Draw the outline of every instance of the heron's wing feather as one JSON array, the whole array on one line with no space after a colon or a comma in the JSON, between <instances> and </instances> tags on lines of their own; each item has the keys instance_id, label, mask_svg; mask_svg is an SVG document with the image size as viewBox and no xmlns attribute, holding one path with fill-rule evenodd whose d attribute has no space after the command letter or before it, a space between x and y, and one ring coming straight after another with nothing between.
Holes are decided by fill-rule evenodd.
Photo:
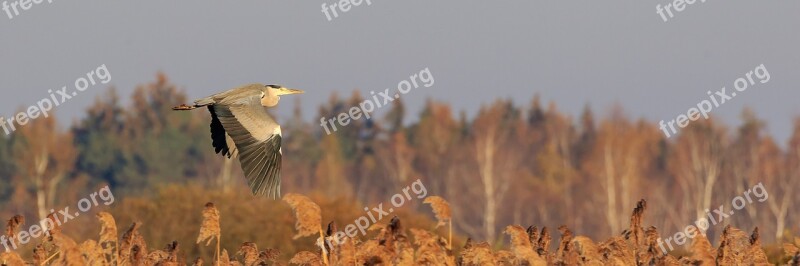
<instances>
[{"instance_id":1,"label":"heron's wing feather","mask_svg":"<svg viewBox=\"0 0 800 266\"><path fill-rule=\"evenodd\" d=\"M276 198L280 198L280 173L282 156L281 151L281 136L280 127L260 104L260 94L248 97L224 104L217 103L214 108L215 113L222 126L233 141L239 153L239 158L246 178L250 187L254 194Z\"/></svg>"},{"instance_id":2,"label":"heron's wing feather","mask_svg":"<svg viewBox=\"0 0 800 266\"><path fill-rule=\"evenodd\" d=\"M232 138L231 136L226 133L225 135L226 137L226 142L227 146L229 149L229 158L238 158L238 150L235 145L235 143Z\"/></svg>"},{"instance_id":3,"label":"heron's wing feather","mask_svg":"<svg viewBox=\"0 0 800 266\"><path fill-rule=\"evenodd\" d=\"M235 145L232 139L226 132L223 126L219 120L214 110L214 106L209 104L208 108L211 114L212 120L210 126L211 130L212 144L217 154L220 154L229 158L236 157L237 150Z\"/></svg>"}]
</instances>

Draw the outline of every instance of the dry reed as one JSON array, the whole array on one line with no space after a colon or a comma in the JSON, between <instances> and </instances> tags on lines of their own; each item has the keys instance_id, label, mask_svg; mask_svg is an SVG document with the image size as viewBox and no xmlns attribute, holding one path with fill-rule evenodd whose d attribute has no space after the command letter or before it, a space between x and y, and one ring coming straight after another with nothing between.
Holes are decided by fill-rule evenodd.
<instances>
[{"instance_id":1,"label":"dry reed","mask_svg":"<svg viewBox=\"0 0 800 266\"><path fill-rule=\"evenodd\" d=\"M595 242L587 237L576 235L566 226L559 227L560 236L555 251L551 247L552 238L548 228L532 226L526 228L516 225L506 226L504 232L510 239L509 248L496 250L488 243L468 240L459 254L454 255L450 247L453 241L440 237L434 230L405 229L399 217L395 216L387 223L375 223L368 229L376 236L370 239L345 238L343 242L332 241L337 229L335 223L329 222L326 233L321 230L321 210L318 205L305 196L289 194L283 199L292 206L296 219L297 238L317 234L321 252L304 251L294 254L290 261L281 261L280 250L270 248L260 251L255 243L245 242L238 248L237 257L231 257L226 249L219 248L220 230L220 213L212 203L206 204L196 245L217 238L218 248L215 254L215 265L325 265L481 265L744 265L760 265L768 263L766 254L761 248L760 234L757 227L750 235L730 226L725 227L716 250L704 235L698 234L692 241L688 256L678 259L662 252L658 245L659 234L654 226L643 228L643 218L647 207L645 201L640 201L631 214L630 227L621 234L602 242ZM143 224L136 222L118 239L115 217L101 211L97 216L101 224L99 240L90 239L78 244L55 227L49 231L52 235L34 248L32 263L36 265L108 265L181 266L188 264L177 242L170 243L164 249L149 251L139 230ZM441 197L424 201L431 205L440 227L444 221L452 224L449 206ZM783 261L791 265L800 264L800 238L783 245L785 257ZM24 265L29 264L14 251L0 253L1 265ZM15 236L26 220L23 216L15 216L6 223L6 236ZM197 257L188 262L189 265L202 265L207 258ZM406 230L410 232L412 237L406 237Z\"/></svg>"}]
</instances>

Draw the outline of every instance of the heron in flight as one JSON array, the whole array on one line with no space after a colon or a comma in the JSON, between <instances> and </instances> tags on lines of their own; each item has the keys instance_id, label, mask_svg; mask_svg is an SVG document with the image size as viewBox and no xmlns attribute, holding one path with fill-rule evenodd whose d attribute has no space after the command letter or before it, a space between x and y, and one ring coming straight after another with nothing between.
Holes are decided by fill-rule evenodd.
<instances>
[{"instance_id":1,"label":"heron in flight","mask_svg":"<svg viewBox=\"0 0 800 266\"><path fill-rule=\"evenodd\" d=\"M217 153L232 159L238 157L245 176L254 195L266 196L275 199L280 198L280 176L282 156L281 147L281 127L266 111L264 107L272 107L277 105L281 95L305 93L301 90L290 89L277 85L249 84L194 101L193 105L179 105L172 110L191 110L201 107L207 107L211 114L211 131L212 145Z\"/></svg>"}]
</instances>

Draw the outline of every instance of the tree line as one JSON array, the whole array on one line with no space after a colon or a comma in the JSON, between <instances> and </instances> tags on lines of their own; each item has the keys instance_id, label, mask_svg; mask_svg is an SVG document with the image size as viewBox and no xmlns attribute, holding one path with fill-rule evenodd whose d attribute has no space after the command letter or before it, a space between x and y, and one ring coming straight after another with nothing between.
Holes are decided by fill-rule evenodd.
<instances>
[{"instance_id":1,"label":"tree line","mask_svg":"<svg viewBox=\"0 0 800 266\"><path fill-rule=\"evenodd\" d=\"M328 136L317 124L305 120L300 102L295 102L292 117L278 120L283 124L283 192L316 193L329 197L355 201L367 206L384 201L417 178L421 179L431 195L438 195L451 201L455 231L480 239L499 241L503 224L534 224L555 227L564 224L584 235L599 239L621 233L629 223L630 211L640 199L646 199L650 207L647 224L656 225L663 234L680 231L723 203L729 211L731 199L761 182L770 196L764 203L756 202L709 229L710 236L717 236L727 224L748 230L757 225L766 241L776 241L793 235L799 228L789 222L798 220L800 176L800 118L796 122L790 138L785 146L765 132L764 121L745 108L740 127L728 128L715 118L693 122L678 135L666 140L655 122L630 118L620 107L613 107L606 114L598 117L588 105L576 119L560 111L553 102L545 107L537 95L524 108L507 99L498 99L481 107L476 116L471 118L440 101L428 100L418 115L409 114L401 100L394 101L387 112L368 120L356 120ZM160 73L155 81L138 86L130 97L130 104L123 105L115 89L110 88L89 107L81 119L62 129L54 116L36 119L10 136L0 138L0 196L3 216L22 213L32 217L44 218L52 208L74 201L95 187L109 184L120 199L127 195L146 195L163 184L199 184L224 190L247 190L238 163L216 155L211 147L208 112L172 112L170 108L188 101L185 92ZM318 110L317 119L346 111L364 100L357 90L345 99L334 94Z\"/></svg>"}]
</instances>

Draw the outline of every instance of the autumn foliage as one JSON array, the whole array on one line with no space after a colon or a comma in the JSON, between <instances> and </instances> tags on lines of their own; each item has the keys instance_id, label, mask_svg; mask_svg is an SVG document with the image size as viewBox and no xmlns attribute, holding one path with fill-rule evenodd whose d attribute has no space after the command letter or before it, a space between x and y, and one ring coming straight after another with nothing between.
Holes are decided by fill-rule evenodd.
<instances>
[{"instance_id":1,"label":"autumn foliage","mask_svg":"<svg viewBox=\"0 0 800 266\"><path fill-rule=\"evenodd\" d=\"M800 229L800 193L800 118L783 140L769 134L766 123L749 109L743 109L740 123L731 128L715 118L694 122L667 140L655 122L630 116L618 106L599 113L587 105L581 113L573 115L534 95L527 104L519 99L488 99L474 112L455 110L445 101L427 100L419 111L409 111L401 98L372 115L372 119L355 120L328 136L318 127L319 118L345 112L365 99L358 91L344 97L334 94L327 102L315 107L285 101L273 112L284 129L282 191L304 196L319 207L318 211L292 196L285 198L300 207L250 196L237 162L215 154L210 143L207 112L172 112L170 108L204 95L175 85L161 73L153 81L136 87L126 99L113 88L104 92L73 123L53 117L35 120L8 137L0 136L0 215L7 219L20 215L13 224L29 224L47 218L49 210L71 205L98 187L111 186L118 201L103 209L54 230L75 239L92 239L96 242L72 243L65 237L55 238L42 247L26 246L16 251L28 262L56 262L54 248L63 247L67 256L81 249L96 249L92 260L119 261L161 261L192 264L198 257L207 264L227 261L285 263L304 250L296 261L314 262L312 254L331 264L394 260L437 263L527 263L572 261L583 256L593 262L628 264L646 260L668 260L653 253L642 253L657 235L678 232L719 205L730 211L731 199L762 182L769 196L762 201L757 200L707 231L708 240L696 239L691 248L708 251L687 257L682 248L673 252L675 258L709 261L732 256L749 245L739 240L756 234L757 246L766 246L771 262L787 261ZM363 208L387 201L410 181L420 179L431 198L409 202L397 212L398 222L382 221L363 238L337 247L318 243L310 238L326 236L364 214ZM302 230L293 230L298 220L314 220ZM729 228L760 229L743 234ZM2 255L8 262L17 258L11 253ZM522 230L528 235L528 245L522 240ZM386 250L387 240L395 247ZM636 200L648 199L644 206Z\"/></svg>"}]
</instances>

